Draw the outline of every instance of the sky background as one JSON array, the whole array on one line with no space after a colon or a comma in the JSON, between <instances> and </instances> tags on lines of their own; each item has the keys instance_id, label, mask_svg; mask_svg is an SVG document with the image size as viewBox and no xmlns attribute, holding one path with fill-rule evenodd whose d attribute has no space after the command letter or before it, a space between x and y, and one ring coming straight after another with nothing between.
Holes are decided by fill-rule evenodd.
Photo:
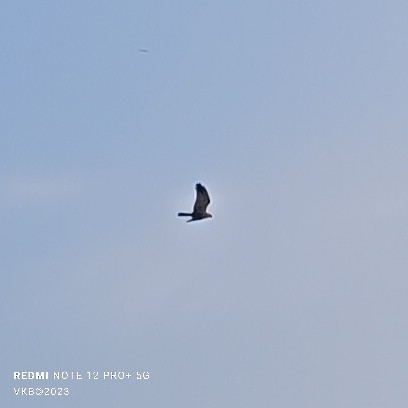
<instances>
[{"instance_id":1,"label":"sky background","mask_svg":"<svg viewBox=\"0 0 408 408\"><path fill-rule=\"evenodd\" d=\"M4 407L152 407L405 408L408 400L408 229L408 3L404 1L253 0L221 1L19 1L3 0L0 4L0 322L1 326L0 405ZM13 382L13 371L149 371L149 381L116 381ZM176 212L192 210L195 182L203 182L210 194L212 219L188 224ZM12 387L69 386L70 397L14 397Z\"/></svg>"}]
</instances>

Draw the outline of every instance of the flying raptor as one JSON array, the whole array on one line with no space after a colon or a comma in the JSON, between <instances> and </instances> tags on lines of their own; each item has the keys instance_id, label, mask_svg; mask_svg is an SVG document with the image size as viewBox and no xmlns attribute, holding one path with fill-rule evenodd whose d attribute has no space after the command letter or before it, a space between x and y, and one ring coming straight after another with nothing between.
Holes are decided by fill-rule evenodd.
<instances>
[{"instance_id":1,"label":"flying raptor","mask_svg":"<svg viewBox=\"0 0 408 408\"><path fill-rule=\"evenodd\" d=\"M192 213L178 213L178 217L187 216L191 216L192 218L186 222L188 222L200 220L206 218L210 218L213 216L206 212L207 206L209 205L210 201L209 195L205 187L198 183L196 186L196 192L197 194L196 199Z\"/></svg>"}]
</instances>

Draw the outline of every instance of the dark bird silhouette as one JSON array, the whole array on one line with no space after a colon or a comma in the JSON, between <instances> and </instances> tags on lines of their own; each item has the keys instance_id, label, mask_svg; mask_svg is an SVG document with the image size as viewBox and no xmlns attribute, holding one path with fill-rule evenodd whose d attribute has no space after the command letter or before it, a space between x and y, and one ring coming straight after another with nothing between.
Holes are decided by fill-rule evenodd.
<instances>
[{"instance_id":1,"label":"dark bird silhouette","mask_svg":"<svg viewBox=\"0 0 408 408\"><path fill-rule=\"evenodd\" d=\"M196 192L197 194L196 199L192 213L178 213L178 217L185 216L191 216L192 218L186 222L188 222L200 220L206 218L210 218L213 216L206 212L207 206L209 205L210 201L209 195L205 187L198 183L196 186Z\"/></svg>"},{"instance_id":2,"label":"dark bird silhouette","mask_svg":"<svg viewBox=\"0 0 408 408\"><path fill-rule=\"evenodd\" d=\"M139 52L144 52L145 53L150 52L146 49L138 49Z\"/></svg>"}]
</instances>

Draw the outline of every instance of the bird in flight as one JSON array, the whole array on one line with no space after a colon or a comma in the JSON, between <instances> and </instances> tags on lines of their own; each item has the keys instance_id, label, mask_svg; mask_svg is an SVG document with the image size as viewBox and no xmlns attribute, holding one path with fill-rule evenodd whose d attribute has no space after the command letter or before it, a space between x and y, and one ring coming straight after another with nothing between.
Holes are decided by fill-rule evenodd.
<instances>
[{"instance_id":1,"label":"bird in flight","mask_svg":"<svg viewBox=\"0 0 408 408\"><path fill-rule=\"evenodd\" d=\"M150 52L146 49L138 49L139 52L144 52L145 53Z\"/></svg>"},{"instance_id":2,"label":"bird in flight","mask_svg":"<svg viewBox=\"0 0 408 408\"><path fill-rule=\"evenodd\" d=\"M178 217L189 216L193 217L186 222L188 222L200 220L206 218L212 218L212 215L206 212L207 206L209 205L210 201L209 195L205 187L198 183L196 185L196 199L192 213L181 213L183 212L178 213Z\"/></svg>"}]
</instances>

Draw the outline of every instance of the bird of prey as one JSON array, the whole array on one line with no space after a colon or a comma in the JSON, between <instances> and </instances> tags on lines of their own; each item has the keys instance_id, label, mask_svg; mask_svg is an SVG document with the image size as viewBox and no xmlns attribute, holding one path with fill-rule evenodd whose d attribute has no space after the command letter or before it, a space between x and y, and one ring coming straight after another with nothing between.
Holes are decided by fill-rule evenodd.
<instances>
[{"instance_id":1,"label":"bird of prey","mask_svg":"<svg viewBox=\"0 0 408 408\"><path fill-rule=\"evenodd\" d=\"M198 183L196 186L196 192L197 194L196 199L192 213L178 213L178 217L187 216L191 216L192 218L186 222L188 222L200 220L206 218L210 218L213 216L205 211L210 201L209 195L205 187Z\"/></svg>"}]
</instances>

